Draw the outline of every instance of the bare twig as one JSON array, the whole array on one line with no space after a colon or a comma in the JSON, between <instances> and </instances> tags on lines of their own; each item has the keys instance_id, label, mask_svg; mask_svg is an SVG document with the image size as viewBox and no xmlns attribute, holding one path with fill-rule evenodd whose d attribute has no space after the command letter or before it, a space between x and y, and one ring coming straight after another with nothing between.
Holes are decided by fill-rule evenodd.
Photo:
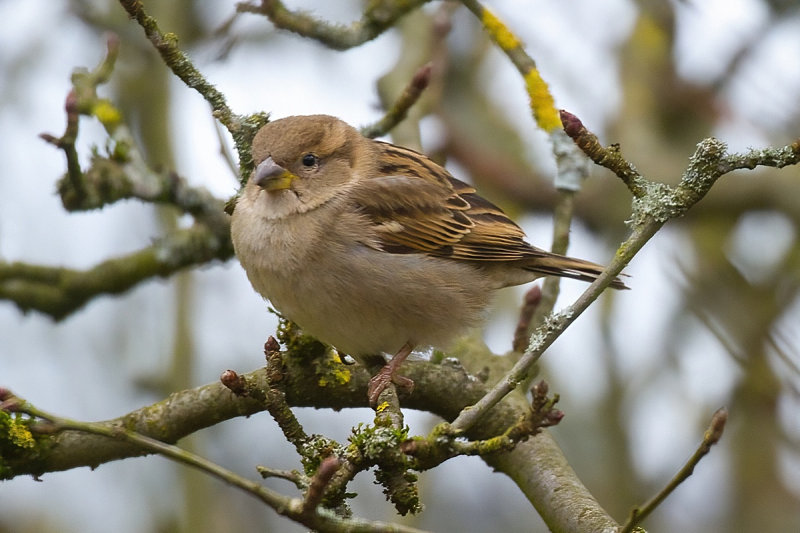
<instances>
[{"instance_id":1,"label":"bare twig","mask_svg":"<svg viewBox=\"0 0 800 533\"><path fill-rule=\"evenodd\" d=\"M437 425L426 437L416 437L403 443L402 450L415 458L414 469L421 471L431 469L451 458L462 455L475 455L488 456L504 451L511 451L520 443L537 434L544 428L558 424L563 417L563 413L554 407L559 399L558 395L549 396L549 386L545 381L541 381L531 388L532 400L529 411L501 434L488 439L467 441L460 439L458 434L454 432L452 426L445 423Z\"/></svg>"},{"instance_id":2,"label":"bare twig","mask_svg":"<svg viewBox=\"0 0 800 533\"><path fill-rule=\"evenodd\" d=\"M75 69L72 76L73 87L66 98L65 107L67 118L67 124L64 134L58 138L50 134L40 134L41 138L63 150L65 154L67 163L67 171L66 178L78 196L82 196L85 192L84 175L80 166L77 150L75 145L79 131L79 119L81 114L96 116L110 134L115 130L120 121L120 114L107 100L98 98L96 90L99 85L108 81L119 53L119 40L114 34L107 38L107 48L106 55L97 67L92 71L85 69Z\"/></svg>"},{"instance_id":3,"label":"bare twig","mask_svg":"<svg viewBox=\"0 0 800 533\"><path fill-rule=\"evenodd\" d=\"M658 505L662 502L683 482L692 475L694 469L702 458L709 453L711 447L717 443L721 437L728 417L727 409L723 407L715 412L700 444L694 453L684 465L662 490L642 506L633 509L627 521L620 529L619 533L630 533L639 524L647 518Z\"/></svg>"},{"instance_id":4,"label":"bare twig","mask_svg":"<svg viewBox=\"0 0 800 533\"><path fill-rule=\"evenodd\" d=\"M626 185L634 196L638 198L643 196L646 191L645 183L642 177L632 164L621 155L618 144L607 148L602 146L596 136L585 127L578 117L564 110L560 110L560 116L566 133L574 142L593 162L614 172Z\"/></svg>"},{"instance_id":5,"label":"bare twig","mask_svg":"<svg viewBox=\"0 0 800 533\"><path fill-rule=\"evenodd\" d=\"M340 466L340 462L338 458L334 456L329 456L322 461L316 473L311 480L304 499L301 512L305 514L309 514L314 513L321 502L325 494L325 490L327 486Z\"/></svg>"},{"instance_id":6,"label":"bare twig","mask_svg":"<svg viewBox=\"0 0 800 533\"><path fill-rule=\"evenodd\" d=\"M283 479L291 482L300 490L305 490L310 482L308 478L299 472L295 470L290 471L270 468L265 466L257 466L256 469L259 474L265 479L270 478L274 478Z\"/></svg>"},{"instance_id":7,"label":"bare twig","mask_svg":"<svg viewBox=\"0 0 800 533\"><path fill-rule=\"evenodd\" d=\"M569 233L574 210L574 204L575 190L558 189L558 198L553 215L553 241L551 252L566 255L569 245ZM560 291L560 278L555 276L545 277L542 287L540 300L528 325L520 334L525 333L526 344L518 343L522 347L516 351L522 352L526 348L530 338L530 326L537 327L553 311Z\"/></svg>"},{"instance_id":8,"label":"bare twig","mask_svg":"<svg viewBox=\"0 0 800 533\"><path fill-rule=\"evenodd\" d=\"M380 120L370 125L361 128L361 132L365 137L372 138L378 137L384 135L400 122L405 119L410 108L415 104L430 81L432 68L432 64L428 63L419 69L405 88L401 94Z\"/></svg>"},{"instance_id":9,"label":"bare twig","mask_svg":"<svg viewBox=\"0 0 800 533\"><path fill-rule=\"evenodd\" d=\"M452 424L455 431L462 432L473 426L495 405L525 380L530 370L544 352L563 332L611 283L643 245L653 236L662 223L645 226L636 231L632 235L620 248L614 260L572 305L562 312L549 315L542 324L537 327L532 335L530 344L513 368L476 404L463 410Z\"/></svg>"},{"instance_id":10,"label":"bare twig","mask_svg":"<svg viewBox=\"0 0 800 533\"><path fill-rule=\"evenodd\" d=\"M542 288L538 285L534 285L525 294L518 321L513 337L512 343L512 347L514 351L522 353L528 345L530 336L529 330L532 320L542 298Z\"/></svg>"}]
</instances>

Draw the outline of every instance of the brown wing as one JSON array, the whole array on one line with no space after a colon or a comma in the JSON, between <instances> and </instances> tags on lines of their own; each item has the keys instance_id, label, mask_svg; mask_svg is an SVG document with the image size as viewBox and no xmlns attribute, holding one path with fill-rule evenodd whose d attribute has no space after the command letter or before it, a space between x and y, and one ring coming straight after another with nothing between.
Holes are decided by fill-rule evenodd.
<instances>
[{"instance_id":1,"label":"brown wing","mask_svg":"<svg viewBox=\"0 0 800 533\"><path fill-rule=\"evenodd\" d=\"M443 168L419 153L386 143L378 143L380 148L377 176L361 181L351 195L359 210L375 224L380 248L391 253L425 253L436 256L472 261L511 261L546 255L547 253L531 246L524 239L524 232L496 206L478 195L474 188L454 178Z\"/></svg>"}]
</instances>

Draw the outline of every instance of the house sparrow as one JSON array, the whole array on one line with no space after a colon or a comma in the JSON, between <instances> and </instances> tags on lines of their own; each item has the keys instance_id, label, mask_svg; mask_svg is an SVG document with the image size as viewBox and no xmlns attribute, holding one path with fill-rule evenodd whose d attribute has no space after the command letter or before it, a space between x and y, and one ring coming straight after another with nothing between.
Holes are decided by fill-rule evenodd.
<instances>
[{"instance_id":1,"label":"house sparrow","mask_svg":"<svg viewBox=\"0 0 800 533\"><path fill-rule=\"evenodd\" d=\"M234 249L254 288L278 310L312 336L331 344L364 365L377 354L395 354L370 381L368 396L372 405L390 381L409 387L412 380L393 374L415 347L444 346L461 332L479 324L494 290L551 275L593 281L603 268L593 263L550 253L526 243L524 232L497 207L477 194L473 187L452 177L448 171L422 154L409 149L363 137L357 130L331 115L291 116L268 123L256 133L251 150L256 167L236 203L231 228ZM618 278L612 284L613 288L626 288Z\"/></svg>"}]
</instances>

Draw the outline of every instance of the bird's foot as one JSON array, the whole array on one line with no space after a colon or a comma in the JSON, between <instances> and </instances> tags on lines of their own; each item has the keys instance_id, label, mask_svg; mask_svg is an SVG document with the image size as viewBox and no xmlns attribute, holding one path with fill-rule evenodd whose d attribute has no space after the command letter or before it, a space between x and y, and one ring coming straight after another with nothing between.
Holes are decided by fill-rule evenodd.
<instances>
[{"instance_id":1,"label":"bird's foot","mask_svg":"<svg viewBox=\"0 0 800 533\"><path fill-rule=\"evenodd\" d=\"M368 398L371 406L376 406L380 395L391 382L403 389L405 393L409 394L413 391L414 383L412 379L399 375L393 375L393 369L387 364L374 376L370 379L368 387Z\"/></svg>"},{"instance_id":2,"label":"bird's foot","mask_svg":"<svg viewBox=\"0 0 800 533\"><path fill-rule=\"evenodd\" d=\"M393 358L380 369L378 373L371 378L368 385L368 397L370 405L374 407L377 403L378 399L380 395L390 383L393 383L409 394L413 391L414 383L410 378L395 374L398 368L412 351L413 347L410 343L406 343L397 353Z\"/></svg>"}]
</instances>

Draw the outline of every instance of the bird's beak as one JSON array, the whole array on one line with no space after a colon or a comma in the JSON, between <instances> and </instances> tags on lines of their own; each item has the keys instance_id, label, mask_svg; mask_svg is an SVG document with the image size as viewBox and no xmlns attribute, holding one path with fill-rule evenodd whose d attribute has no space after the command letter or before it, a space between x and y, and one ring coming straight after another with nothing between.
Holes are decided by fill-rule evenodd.
<instances>
[{"instance_id":1,"label":"bird's beak","mask_svg":"<svg viewBox=\"0 0 800 533\"><path fill-rule=\"evenodd\" d=\"M274 162L272 158L268 157L257 166L254 172L253 179L254 183L260 187L268 191L288 190L296 176L290 172Z\"/></svg>"}]
</instances>

